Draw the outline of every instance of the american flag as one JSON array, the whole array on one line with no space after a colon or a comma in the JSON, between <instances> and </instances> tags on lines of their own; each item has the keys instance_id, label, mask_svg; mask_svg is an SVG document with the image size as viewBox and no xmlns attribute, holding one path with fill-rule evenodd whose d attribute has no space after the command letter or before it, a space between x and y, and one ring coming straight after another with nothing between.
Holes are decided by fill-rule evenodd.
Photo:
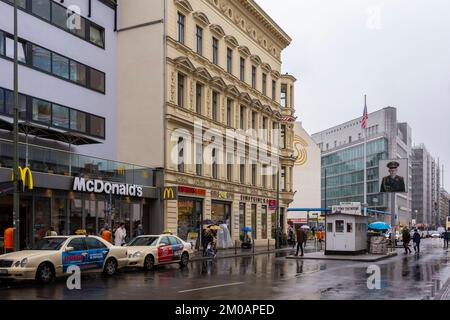
<instances>
[{"instance_id":1,"label":"american flag","mask_svg":"<svg viewBox=\"0 0 450 320\"><path fill-rule=\"evenodd\" d=\"M362 129L366 129L368 117L367 106L366 102L365 104L362 120L362 126L361 124Z\"/></svg>"}]
</instances>

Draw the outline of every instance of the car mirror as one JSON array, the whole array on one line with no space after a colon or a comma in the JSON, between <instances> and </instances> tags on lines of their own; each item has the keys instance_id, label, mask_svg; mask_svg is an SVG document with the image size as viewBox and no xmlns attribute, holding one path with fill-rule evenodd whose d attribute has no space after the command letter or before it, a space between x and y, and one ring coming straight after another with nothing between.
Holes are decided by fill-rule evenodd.
<instances>
[{"instance_id":1,"label":"car mirror","mask_svg":"<svg viewBox=\"0 0 450 320\"><path fill-rule=\"evenodd\" d=\"M69 252L74 251L74 248L72 247L66 247L65 252Z\"/></svg>"}]
</instances>

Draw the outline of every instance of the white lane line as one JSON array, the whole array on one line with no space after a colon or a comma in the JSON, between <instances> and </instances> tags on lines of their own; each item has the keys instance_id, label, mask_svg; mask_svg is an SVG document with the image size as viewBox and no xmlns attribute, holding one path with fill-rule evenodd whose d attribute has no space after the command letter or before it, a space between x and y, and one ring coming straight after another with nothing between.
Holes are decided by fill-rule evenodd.
<instances>
[{"instance_id":1,"label":"white lane line","mask_svg":"<svg viewBox=\"0 0 450 320\"><path fill-rule=\"evenodd\" d=\"M183 293L197 291L211 289L221 287L233 286L238 285L244 284L244 282L235 282L237 283L232 283L220 285L204 287L200 288L185 290L177 292L179 293Z\"/></svg>"}]
</instances>

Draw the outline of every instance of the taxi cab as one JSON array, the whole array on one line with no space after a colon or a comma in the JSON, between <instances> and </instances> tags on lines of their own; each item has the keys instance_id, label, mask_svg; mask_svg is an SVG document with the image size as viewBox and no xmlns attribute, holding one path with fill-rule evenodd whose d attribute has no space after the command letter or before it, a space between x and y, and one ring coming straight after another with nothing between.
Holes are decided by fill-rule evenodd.
<instances>
[{"instance_id":1,"label":"taxi cab","mask_svg":"<svg viewBox=\"0 0 450 320\"><path fill-rule=\"evenodd\" d=\"M128 264L127 252L127 248L114 246L101 238L96 236L77 235L75 236L53 236L40 239L31 250L26 250L0 255L0 280L10 279L13 280L35 280L40 283L46 284L52 282L55 277L66 276L71 275L66 272L70 266L78 266L82 271L87 270L99 270L108 276L114 275L118 269L122 268Z\"/></svg>"},{"instance_id":2,"label":"taxi cab","mask_svg":"<svg viewBox=\"0 0 450 320\"><path fill-rule=\"evenodd\" d=\"M143 235L136 238L126 245L128 252L129 262L127 267L140 267L147 271L152 269L158 265L177 263L182 267L187 266L190 257L193 253L192 245L182 240L178 236L167 234L160 235Z\"/></svg>"}]
</instances>

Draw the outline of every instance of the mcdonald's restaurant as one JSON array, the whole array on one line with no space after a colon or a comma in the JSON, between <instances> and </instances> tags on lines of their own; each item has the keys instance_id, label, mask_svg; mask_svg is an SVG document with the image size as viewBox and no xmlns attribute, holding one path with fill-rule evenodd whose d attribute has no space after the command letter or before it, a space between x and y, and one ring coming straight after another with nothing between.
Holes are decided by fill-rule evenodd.
<instances>
[{"instance_id":1,"label":"mcdonald's restaurant","mask_svg":"<svg viewBox=\"0 0 450 320\"><path fill-rule=\"evenodd\" d=\"M154 169L132 166L115 166L102 171L99 166L86 163L82 167L75 165L71 165L71 172L63 172L57 167L53 170L44 170L38 167L36 162L32 161L29 167L19 167L19 174L20 178L19 185L20 204L19 217L19 233L21 249L33 246L36 241L45 236L48 231L53 230L59 235L67 235L82 232L98 235L101 229L107 224L112 231L120 223L124 221L129 239L133 238L138 225L142 225L145 233L161 233L163 229L161 190L157 185L162 178L162 171ZM13 211L13 194L14 188L12 168L0 167L0 239L3 235L5 230L14 226Z\"/></svg>"}]
</instances>

